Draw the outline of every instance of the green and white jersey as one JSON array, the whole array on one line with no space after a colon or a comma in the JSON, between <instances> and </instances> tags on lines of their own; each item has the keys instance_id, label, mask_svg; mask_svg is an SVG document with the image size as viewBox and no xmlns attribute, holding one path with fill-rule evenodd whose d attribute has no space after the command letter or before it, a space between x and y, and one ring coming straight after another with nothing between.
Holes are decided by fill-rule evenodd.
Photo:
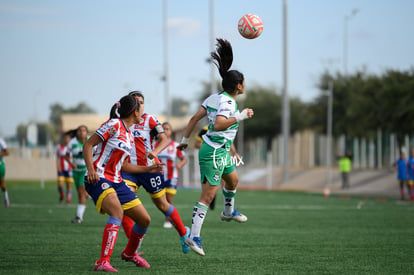
<instances>
[{"instance_id":1,"label":"green and white jersey","mask_svg":"<svg viewBox=\"0 0 414 275\"><path fill-rule=\"evenodd\" d=\"M69 153L70 154L72 158L72 162L76 164L77 168L73 170L75 171L79 171L86 170L86 165L85 161L83 157L83 145L84 143L79 142L77 138L75 137L70 140L70 141L67 146L67 153Z\"/></svg>"},{"instance_id":2,"label":"green and white jersey","mask_svg":"<svg viewBox=\"0 0 414 275\"><path fill-rule=\"evenodd\" d=\"M0 139L0 152L3 152L6 148L7 150L7 145L5 141L1 138ZM0 156L0 163L3 162L3 158L4 157Z\"/></svg>"},{"instance_id":3,"label":"green and white jersey","mask_svg":"<svg viewBox=\"0 0 414 275\"><path fill-rule=\"evenodd\" d=\"M229 151L232 144L236 136L239 123L234 124L228 128L217 132L214 128L215 121L217 116L223 116L227 118L234 117L239 111L235 99L230 96L227 92L219 92L221 93L214 94L210 96L202 103L202 107L206 108L209 125L207 133L203 135L203 139L207 144L216 149L224 146L228 151Z\"/></svg>"}]
</instances>

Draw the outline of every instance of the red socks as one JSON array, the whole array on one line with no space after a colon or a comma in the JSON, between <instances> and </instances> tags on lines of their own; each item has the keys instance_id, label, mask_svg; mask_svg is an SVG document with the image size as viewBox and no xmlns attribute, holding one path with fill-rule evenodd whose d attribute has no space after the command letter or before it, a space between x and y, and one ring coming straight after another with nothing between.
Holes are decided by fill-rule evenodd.
<instances>
[{"instance_id":1,"label":"red socks","mask_svg":"<svg viewBox=\"0 0 414 275\"><path fill-rule=\"evenodd\" d=\"M184 236L187 232L185 227L178 212L175 207L171 204L170 203L170 207L173 207L173 210L171 214L167 216L166 214L166 216L173 225L179 234L179 236Z\"/></svg>"},{"instance_id":2,"label":"red socks","mask_svg":"<svg viewBox=\"0 0 414 275\"><path fill-rule=\"evenodd\" d=\"M122 226L126 235L129 240L130 238L130 233L132 230L133 224L134 226L134 221L129 217L125 215L124 214L122 221Z\"/></svg>"},{"instance_id":3,"label":"red socks","mask_svg":"<svg viewBox=\"0 0 414 275\"><path fill-rule=\"evenodd\" d=\"M104 229L102 242L100 262L105 261L109 261L116 241L119 229L119 226L111 223L106 225Z\"/></svg>"},{"instance_id":4,"label":"red socks","mask_svg":"<svg viewBox=\"0 0 414 275\"><path fill-rule=\"evenodd\" d=\"M135 232L131 228L130 233L130 237L127 245L125 249L124 248L124 253L129 256L133 256L136 252L136 251L140 246L142 242L145 235L145 233L143 234L139 234Z\"/></svg>"}]
</instances>

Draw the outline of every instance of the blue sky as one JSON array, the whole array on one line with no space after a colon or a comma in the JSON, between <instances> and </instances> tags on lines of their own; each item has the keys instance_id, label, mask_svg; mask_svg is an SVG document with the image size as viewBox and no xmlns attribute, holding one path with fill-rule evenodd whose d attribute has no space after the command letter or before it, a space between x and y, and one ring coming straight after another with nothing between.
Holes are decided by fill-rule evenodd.
<instances>
[{"instance_id":1,"label":"blue sky","mask_svg":"<svg viewBox=\"0 0 414 275\"><path fill-rule=\"evenodd\" d=\"M43 122L48 120L51 104L58 102L67 107L72 107L84 101L100 114L107 114L112 104L129 91L136 89L144 91L146 98L146 111L150 113L161 113L165 108L163 81L159 80L163 74L163 27L162 0L143 1L139 0L81 0L61 1L49 0L23 1L0 0L0 87L2 103L0 109L0 134L7 136L15 134L17 125L34 119ZM343 70L343 53L344 17L356 9L360 10L348 23L348 73L364 68L370 73L381 74L387 69L409 70L413 65L414 57L413 15L414 0L288 0L288 87L290 95L309 102L320 93L314 86L323 69ZM244 72L247 88L257 85L279 89L282 85L282 0L214 0L215 36L228 39L232 43L234 54L233 68ZM210 67L205 61L210 51L209 0L169 0L168 7L170 97L179 97L192 101L196 100L202 89L201 82L210 80ZM254 40L243 39L237 32L237 23L240 17L247 13L254 13L260 16L264 23L264 31L261 37Z\"/></svg>"}]
</instances>

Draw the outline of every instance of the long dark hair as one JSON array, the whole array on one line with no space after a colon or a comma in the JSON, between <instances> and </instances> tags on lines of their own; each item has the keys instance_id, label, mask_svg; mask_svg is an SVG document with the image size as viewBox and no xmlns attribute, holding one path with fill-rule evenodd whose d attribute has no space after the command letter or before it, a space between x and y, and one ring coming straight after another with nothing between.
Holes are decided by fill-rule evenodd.
<instances>
[{"instance_id":1,"label":"long dark hair","mask_svg":"<svg viewBox=\"0 0 414 275\"><path fill-rule=\"evenodd\" d=\"M233 93L236 89L238 84L242 84L244 80L244 77L242 73L236 70L229 70L233 62L233 56L232 47L229 41L222 39L218 38L216 46L216 52L212 52L211 55L214 63L217 67L222 78L222 86L224 90L229 93Z\"/></svg>"},{"instance_id":2,"label":"long dark hair","mask_svg":"<svg viewBox=\"0 0 414 275\"><path fill-rule=\"evenodd\" d=\"M125 118L129 116L133 111L138 110L139 110L140 106L140 104L136 97L130 95L126 95L113 105L110 111L110 118Z\"/></svg>"}]
</instances>

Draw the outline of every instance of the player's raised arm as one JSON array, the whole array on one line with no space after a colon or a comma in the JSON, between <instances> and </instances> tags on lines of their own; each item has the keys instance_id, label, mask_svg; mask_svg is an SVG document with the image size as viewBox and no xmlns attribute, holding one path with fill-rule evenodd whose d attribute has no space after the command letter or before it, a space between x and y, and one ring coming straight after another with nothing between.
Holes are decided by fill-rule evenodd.
<instances>
[{"instance_id":1,"label":"player's raised arm","mask_svg":"<svg viewBox=\"0 0 414 275\"><path fill-rule=\"evenodd\" d=\"M183 137L180 143L177 147L177 149L182 150L184 150L188 145L189 137L195 126L198 122L200 120L204 117L205 117L207 113L206 109L202 106L201 106L197 112L192 116L188 124Z\"/></svg>"}]
</instances>

